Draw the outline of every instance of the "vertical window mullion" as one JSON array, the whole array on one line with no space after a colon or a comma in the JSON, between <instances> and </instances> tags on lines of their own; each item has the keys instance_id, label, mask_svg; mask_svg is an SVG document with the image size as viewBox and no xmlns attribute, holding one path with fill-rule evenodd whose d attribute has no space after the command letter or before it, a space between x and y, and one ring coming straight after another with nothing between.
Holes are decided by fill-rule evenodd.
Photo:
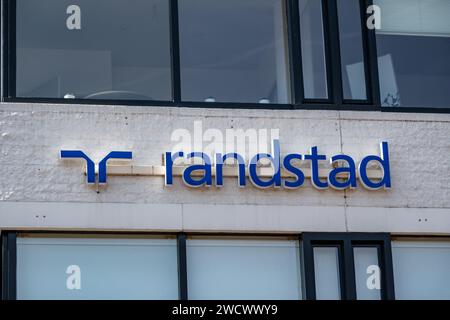
<instances>
[{"instance_id":1,"label":"vertical window mullion","mask_svg":"<svg viewBox=\"0 0 450 320\"><path fill-rule=\"evenodd\" d=\"M323 3L325 7L324 11L325 33L325 42L327 50L327 66L329 70L328 78L330 83L329 89L330 93L330 97L335 104L339 105L343 105L343 93L342 82L341 63L340 50L339 29L337 7L337 0L324 0Z\"/></svg>"},{"instance_id":2,"label":"vertical window mullion","mask_svg":"<svg viewBox=\"0 0 450 320\"><path fill-rule=\"evenodd\" d=\"M179 33L179 25L178 4L178 0L170 0L170 19L171 41L171 50L172 72L172 87L173 95L172 99L177 104L181 102L181 87L180 64L180 56Z\"/></svg>"},{"instance_id":3,"label":"vertical window mullion","mask_svg":"<svg viewBox=\"0 0 450 320\"><path fill-rule=\"evenodd\" d=\"M12 232L5 232L1 234L2 240L2 249L1 253L2 257L2 275L1 273L2 281L2 300L16 300L16 237L16 233Z\"/></svg>"},{"instance_id":4,"label":"vertical window mullion","mask_svg":"<svg viewBox=\"0 0 450 320\"><path fill-rule=\"evenodd\" d=\"M17 15L16 6L16 0L11 0L9 7L9 26L8 30L9 34L8 39L9 42L8 47L8 52L9 62L10 66L8 70L9 94L10 97L16 97L16 87L17 85L16 80L17 60L16 37L17 39L16 32L16 19Z\"/></svg>"},{"instance_id":5,"label":"vertical window mullion","mask_svg":"<svg viewBox=\"0 0 450 320\"><path fill-rule=\"evenodd\" d=\"M4 273L6 270L5 257L5 247L6 235L4 232L0 231L0 300L5 300L4 287Z\"/></svg>"},{"instance_id":6,"label":"vertical window mullion","mask_svg":"<svg viewBox=\"0 0 450 320\"><path fill-rule=\"evenodd\" d=\"M386 274L386 263L384 247L384 243L383 243L378 246L377 245L378 252L378 256L379 266L381 270L381 300L387 300L387 291L389 283L385 280L387 279Z\"/></svg>"},{"instance_id":7,"label":"vertical window mullion","mask_svg":"<svg viewBox=\"0 0 450 320\"><path fill-rule=\"evenodd\" d=\"M372 76L370 66L369 54L368 39L368 30L366 22L366 11L367 7L366 4L366 0L359 0L360 8L361 28L362 30L363 58L365 74L365 80L366 88L367 100L370 104L373 100L372 83Z\"/></svg>"},{"instance_id":8,"label":"vertical window mullion","mask_svg":"<svg viewBox=\"0 0 450 320\"><path fill-rule=\"evenodd\" d=\"M7 1L5 0L1 2L3 6L2 9L2 35L4 40L2 49L3 55L3 68L2 81L3 87L2 98L11 98L16 96L16 40L16 0L11 0Z\"/></svg>"},{"instance_id":9,"label":"vertical window mullion","mask_svg":"<svg viewBox=\"0 0 450 320\"><path fill-rule=\"evenodd\" d=\"M393 267L392 251L391 240L389 235L387 235L382 244L379 251L381 257L379 258L382 269L382 299L387 300L395 300L394 274Z\"/></svg>"},{"instance_id":10,"label":"vertical window mullion","mask_svg":"<svg viewBox=\"0 0 450 320\"><path fill-rule=\"evenodd\" d=\"M339 271L340 291L341 300L347 300L348 294L347 290L348 286L346 282L347 281L346 270L346 264L347 262L345 256L345 243L339 243L338 246Z\"/></svg>"},{"instance_id":11,"label":"vertical window mullion","mask_svg":"<svg viewBox=\"0 0 450 320\"><path fill-rule=\"evenodd\" d=\"M4 98L9 96L8 91L8 69L9 71L8 62L9 61L7 51L8 53L8 42L9 36L8 34L10 29L8 16L9 14L8 5L8 1L1 1L1 32L2 32L1 36L3 40L2 44L1 53L2 53L1 60L2 64L1 85L2 92L1 93L1 101L4 101Z\"/></svg>"},{"instance_id":12,"label":"vertical window mullion","mask_svg":"<svg viewBox=\"0 0 450 320\"><path fill-rule=\"evenodd\" d=\"M298 107L303 102L304 98L303 70L302 66L301 43L300 30L299 11L298 0L287 0L287 12L289 47L289 57L291 69L291 90L292 102L295 107Z\"/></svg>"},{"instance_id":13,"label":"vertical window mullion","mask_svg":"<svg viewBox=\"0 0 450 320\"><path fill-rule=\"evenodd\" d=\"M179 299L185 301L183 300L188 300L188 295L187 272L187 261L186 238L186 234L181 233L177 235L177 241L178 263L178 270L179 292Z\"/></svg>"},{"instance_id":14,"label":"vertical window mullion","mask_svg":"<svg viewBox=\"0 0 450 320\"><path fill-rule=\"evenodd\" d=\"M344 262L343 273L343 279L345 283L343 290L342 290L345 295L343 299L348 300L356 300L357 296L356 291L356 282L355 277L354 258L352 240L348 238L344 240L343 247L343 253L342 257Z\"/></svg>"},{"instance_id":15,"label":"vertical window mullion","mask_svg":"<svg viewBox=\"0 0 450 320\"><path fill-rule=\"evenodd\" d=\"M301 283L301 300L307 300L306 293L305 276L306 272L305 271L304 256L304 252L302 236L300 234L297 239L298 243L299 263L299 268Z\"/></svg>"},{"instance_id":16,"label":"vertical window mullion","mask_svg":"<svg viewBox=\"0 0 450 320\"><path fill-rule=\"evenodd\" d=\"M327 84L327 92L328 96L327 100L333 102L334 97L333 90L334 92L333 86L334 88L333 72L332 68L333 63L332 56L332 49L330 43L330 24L328 10L328 6L327 2L330 0L321 0L322 6L322 24L324 36L325 57ZM341 86L343 85L338 85Z\"/></svg>"},{"instance_id":17,"label":"vertical window mullion","mask_svg":"<svg viewBox=\"0 0 450 320\"><path fill-rule=\"evenodd\" d=\"M367 26L367 16L366 11L368 6L367 4L369 0L360 0L360 8L361 20L363 52L364 61L365 77L366 86L367 100L369 103L373 103L376 99L375 95L377 90L374 90L373 68L372 64L373 62L372 52L370 52L369 35L371 30ZM377 58L375 54L375 63Z\"/></svg>"},{"instance_id":18,"label":"vertical window mullion","mask_svg":"<svg viewBox=\"0 0 450 320\"><path fill-rule=\"evenodd\" d=\"M379 82L378 65L378 58L376 42L376 30L367 28L366 24L368 19L367 12L367 8L373 4L373 0L362 0L362 21L365 32L363 32L364 36L364 40L366 61L366 72L368 79L367 92L368 92L370 101L373 105L381 110L381 103Z\"/></svg>"},{"instance_id":19,"label":"vertical window mullion","mask_svg":"<svg viewBox=\"0 0 450 320\"><path fill-rule=\"evenodd\" d=\"M305 289L304 298L307 300L316 300L315 278L314 265L314 258L313 247L309 238L307 234L304 234L302 238L302 249L303 247L302 254L303 261L304 279L304 285Z\"/></svg>"}]
</instances>

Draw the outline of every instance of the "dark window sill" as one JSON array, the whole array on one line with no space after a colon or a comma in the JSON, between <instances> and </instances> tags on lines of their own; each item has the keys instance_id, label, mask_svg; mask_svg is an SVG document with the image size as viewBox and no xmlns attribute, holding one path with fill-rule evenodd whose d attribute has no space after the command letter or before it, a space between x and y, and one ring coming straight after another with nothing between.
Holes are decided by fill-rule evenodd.
<instances>
[{"instance_id":1,"label":"dark window sill","mask_svg":"<svg viewBox=\"0 0 450 320\"><path fill-rule=\"evenodd\" d=\"M211 103L205 102L184 102L162 101L126 100L105 100L83 99L36 98L9 98L2 98L2 102L19 103L33 103L71 105L71 104L80 105L136 106L163 107L207 108L230 109L244 109L279 110L319 110L342 111L371 111L405 113L425 113L450 114L450 108L428 108L406 107L382 107L370 104L365 104L360 102L354 103L339 104L316 103L310 102L303 104L274 104L242 103L218 102Z\"/></svg>"}]
</instances>

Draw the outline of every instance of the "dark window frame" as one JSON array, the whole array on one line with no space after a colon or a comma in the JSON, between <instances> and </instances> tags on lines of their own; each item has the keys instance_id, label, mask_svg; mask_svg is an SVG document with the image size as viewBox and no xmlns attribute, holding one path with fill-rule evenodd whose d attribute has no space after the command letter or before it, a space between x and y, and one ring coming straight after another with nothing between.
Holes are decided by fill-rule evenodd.
<instances>
[{"instance_id":1,"label":"dark window frame","mask_svg":"<svg viewBox=\"0 0 450 320\"><path fill-rule=\"evenodd\" d=\"M16 232L5 232L4 230L1 234L1 255L0 259L1 263L1 300L16 300Z\"/></svg>"},{"instance_id":2,"label":"dark window frame","mask_svg":"<svg viewBox=\"0 0 450 320\"><path fill-rule=\"evenodd\" d=\"M227 237L244 239L258 237L286 237L296 239L299 245L299 271L302 276L301 280L303 300L315 300L314 260L313 255L313 246L339 246L339 252L341 299L356 300L356 290L353 254L353 248L358 246L379 248L378 257L382 272L382 281L381 300L395 300L391 244L391 235L386 233L313 233L291 234L282 235L273 233L264 234L244 233L188 233L180 232L176 233L156 232L127 232L55 231L3 230L1 234L1 253L0 257L1 281L1 293L0 300L16 300L16 280L17 260L16 251L18 234L52 234L56 235L73 234L91 236L113 235L172 236L177 238L179 300L188 300L187 259L187 252L186 241L189 236L216 237Z\"/></svg>"},{"instance_id":3,"label":"dark window frame","mask_svg":"<svg viewBox=\"0 0 450 320\"><path fill-rule=\"evenodd\" d=\"M173 96L171 101L124 100L41 98L29 98L17 97L15 89L16 81L16 20L15 16L16 0L2 0L2 33L4 41L3 54L3 70L2 79L3 87L2 102L23 103L74 104L149 106L208 108L253 109L270 109L293 110L297 109L314 110L344 110L367 111L429 113L450 113L450 108L382 107L380 100L375 30L368 30L365 26L367 17L366 8L374 2L370 0L360 0L361 18L363 34L363 47L365 63L367 100L343 100L339 37L336 0L322 0L325 48L329 97L325 99L304 99L300 38L300 30L298 6L298 0L285 0L287 28L287 38L291 84L291 104L270 104L227 102L187 102L181 100L180 53L179 43L178 0L169 0L170 14L172 92Z\"/></svg>"},{"instance_id":4,"label":"dark window frame","mask_svg":"<svg viewBox=\"0 0 450 320\"><path fill-rule=\"evenodd\" d=\"M384 233L304 233L302 236L303 252L305 273L306 299L311 300L316 300L316 295L314 265L314 255L313 248L319 246L336 247L340 248L339 255L341 294L341 300L356 300L357 298L353 249L356 247L374 247L378 249L378 259L381 271L381 300L395 300L395 298L391 242L391 235Z\"/></svg>"},{"instance_id":5,"label":"dark window frame","mask_svg":"<svg viewBox=\"0 0 450 320\"><path fill-rule=\"evenodd\" d=\"M43 234L46 235L85 235L88 237L117 235L115 236L171 236L176 238L177 248L177 260L178 278L179 300L187 300L187 280L186 257L186 235L182 233L150 232L108 232L99 231L95 232L85 231L59 231L17 230L1 230L1 248L0 263L1 277L0 282L1 292L0 300L17 300L17 239L20 234L35 235Z\"/></svg>"}]
</instances>

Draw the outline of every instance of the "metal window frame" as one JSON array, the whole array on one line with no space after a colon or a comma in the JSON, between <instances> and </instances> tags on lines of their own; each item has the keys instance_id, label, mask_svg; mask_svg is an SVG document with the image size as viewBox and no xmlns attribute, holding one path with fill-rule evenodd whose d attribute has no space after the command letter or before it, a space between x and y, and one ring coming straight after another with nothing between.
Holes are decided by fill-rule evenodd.
<instances>
[{"instance_id":1,"label":"metal window frame","mask_svg":"<svg viewBox=\"0 0 450 320\"><path fill-rule=\"evenodd\" d=\"M322 0L325 51L326 57L328 91L328 99L304 99L304 92L301 53L301 41L298 4L298 0L282 0L286 9L285 16L287 23L287 41L289 61L291 104L270 104L227 102L194 102L182 101L181 94L179 23L178 0L169 0L170 39L172 88L172 99L167 101L74 99L50 98L31 98L17 97L16 92L16 0L1 0L2 6L2 33L4 41L2 50L3 70L2 76L3 90L1 100L5 102L20 103L38 103L72 105L119 105L165 107L216 108L241 109L269 109L292 110L296 109L315 110L345 110L416 113L450 113L450 108L381 107L380 99L375 30L369 30L364 26L367 18L366 9L374 0L360 0L362 30L363 36L363 50L366 73L366 90L368 99L363 101L343 99L340 55L339 28L337 12L337 0Z\"/></svg>"},{"instance_id":2,"label":"metal window frame","mask_svg":"<svg viewBox=\"0 0 450 320\"><path fill-rule=\"evenodd\" d=\"M187 253L186 238L187 240L186 234L182 233L177 235L177 242L178 264L178 269L179 291L179 300L183 301L188 300L188 293L187 270Z\"/></svg>"},{"instance_id":3,"label":"metal window frame","mask_svg":"<svg viewBox=\"0 0 450 320\"><path fill-rule=\"evenodd\" d=\"M313 246L339 246L340 279L341 289L341 299L356 300L356 290L353 255L353 248L357 246L372 247L378 247L378 257L382 272L382 286L381 299L395 300L391 244L391 238L389 234L381 233L318 233L284 234L271 233L266 234L254 233L212 233L192 232L188 233L180 232L176 233L156 232L129 232L55 231L35 231L23 230L9 231L3 230L1 236L2 248L1 257L1 300L16 300L17 240L18 235L22 233L31 234L54 234L58 235L71 234L91 236L99 235L152 236L175 236L177 243L177 252L179 300L188 300L187 247L186 243L187 237L193 236L212 237L225 237L238 238L243 240L256 237L288 237L298 241L299 249L299 271L301 275L302 295L304 300L315 300L315 288Z\"/></svg>"},{"instance_id":4,"label":"metal window frame","mask_svg":"<svg viewBox=\"0 0 450 320\"><path fill-rule=\"evenodd\" d=\"M298 258L300 279L301 297L300 301L307 299L305 294L304 275L303 257L302 240L302 234L264 233L250 233L244 232L240 233L218 232L190 232L186 235L186 239L190 238L219 239L240 240L254 240L255 238L260 239L281 239L279 238L294 240L298 243Z\"/></svg>"},{"instance_id":5,"label":"metal window frame","mask_svg":"<svg viewBox=\"0 0 450 320\"><path fill-rule=\"evenodd\" d=\"M11 27L16 25L14 12L16 11L15 5L15 1L7 0L1 0L2 14L2 23L1 27L2 31L3 45L1 49L2 53L2 65L3 71L1 76L2 88L2 101L10 97L15 97L15 84L16 82L15 77L16 67L15 50L16 46L15 39L15 28Z\"/></svg>"},{"instance_id":6,"label":"metal window frame","mask_svg":"<svg viewBox=\"0 0 450 320\"><path fill-rule=\"evenodd\" d=\"M2 231L1 236L1 300L16 300L16 238L16 232L10 232Z\"/></svg>"},{"instance_id":7,"label":"metal window frame","mask_svg":"<svg viewBox=\"0 0 450 320\"><path fill-rule=\"evenodd\" d=\"M87 237L104 236L167 236L176 237L177 249L177 260L179 300L187 300L187 280L186 257L186 235L182 233L150 232L125 232L91 231L70 231L18 230L13 231L9 230L1 230L1 249L0 261L1 279L0 283L1 291L0 300L17 300L17 238L21 233L39 235L39 234L52 235L86 235Z\"/></svg>"},{"instance_id":8,"label":"metal window frame","mask_svg":"<svg viewBox=\"0 0 450 320\"><path fill-rule=\"evenodd\" d=\"M171 236L176 237L177 247L177 262L178 278L179 300L184 301L188 300L187 261L187 240L188 236L223 237L237 237L241 239L245 239L251 237L290 237L295 238L298 243L300 253L299 258L299 265L302 266L301 251L302 251L301 240L301 236L297 235L264 234L242 233L217 233L191 232L187 234L183 232L174 233L162 232L121 232L99 231L68 231L46 230L3 230L0 237L1 241L0 268L1 271L0 284L1 289L0 300L17 300L17 284L16 280L17 264L17 238L20 234L43 235L58 235L63 236L64 234L71 235L86 235L86 237L105 236Z\"/></svg>"},{"instance_id":9,"label":"metal window frame","mask_svg":"<svg viewBox=\"0 0 450 320\"><path fill-rule=\"evenodd\" d=\"M311 300L316 300L316 294L314 264L314 254L313 249L317 246L340 247L339 255L341 294L341 300L357 300L353 247L376 247L378 250L378 256L381 272L381 300L395 300L393 268L392 260L391 239L390 234L382 233L304 233L302 237L304 263L305 273L306 299Z\"/></svg>"},{"instance_id":10,"label":"metal window frame","mask_svg":"<svg viewBox=\"0 0 450 320\"><path fill-rule=\"evenodd\" d=\"M306 300L316 300L317 298L316 294L315 281L314 251L315 248L336 248L338 255L338 268L340 295L340 300L346 300L348 295L346 290L348 290L346 281L347 277L346 278L347 273L345 261L342 257L344 253L344 245L343 241L317 240L311 245L312 260L310 258L311 255L309 251L304 251L304 257L305 269L307 270L306 275L308 280L305 279L306 291ZM311 281L315 282L312 288L311 286ZM310 266L309 262L312 261L312 269Z\"/></svg>"}]
</instances>

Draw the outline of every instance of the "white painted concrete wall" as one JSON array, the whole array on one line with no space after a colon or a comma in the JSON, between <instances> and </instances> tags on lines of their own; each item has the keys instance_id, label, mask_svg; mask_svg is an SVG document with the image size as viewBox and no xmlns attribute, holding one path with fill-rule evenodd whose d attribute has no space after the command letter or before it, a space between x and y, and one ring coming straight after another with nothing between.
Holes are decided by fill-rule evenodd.
<instances>
[{"instance_id":1,"label":"white painted concrete wall","mask_svg":"<svg viewBox=\"0 0 450 320\"><path fill-rule=\"evenodd\" d=\"M303 111L199 109L148 107L52 105L33 105L2 103L0 107L0 228L28 229L189 231L265 232L342 231L385 232L412 234L450 234L450 115L381 113L376 112ZM189 189L176 177L174 187L166 188L162 177L109 177L108 186L99 193L86 185L82 162L67 163L59 160L58 154L60 149L81 149L98 159L111 150L133 150L135 164L161 164L161 155L172 148L170 133L177 128L193 129L193 120L202 120L204 128L217 128L223 131L228 128L279 128L282 153L292 152L305 153L316 144L320 151L328 155L346 153L358 160L369 154L378 154L380 141L389 141L393 188L388 191L369 191L359 188L353 191L318 191L307 184L297 191L277 190L259 190L251 186L239 190L236 181L226 179L223 189Z\"/></svg>"}]
</instances>

